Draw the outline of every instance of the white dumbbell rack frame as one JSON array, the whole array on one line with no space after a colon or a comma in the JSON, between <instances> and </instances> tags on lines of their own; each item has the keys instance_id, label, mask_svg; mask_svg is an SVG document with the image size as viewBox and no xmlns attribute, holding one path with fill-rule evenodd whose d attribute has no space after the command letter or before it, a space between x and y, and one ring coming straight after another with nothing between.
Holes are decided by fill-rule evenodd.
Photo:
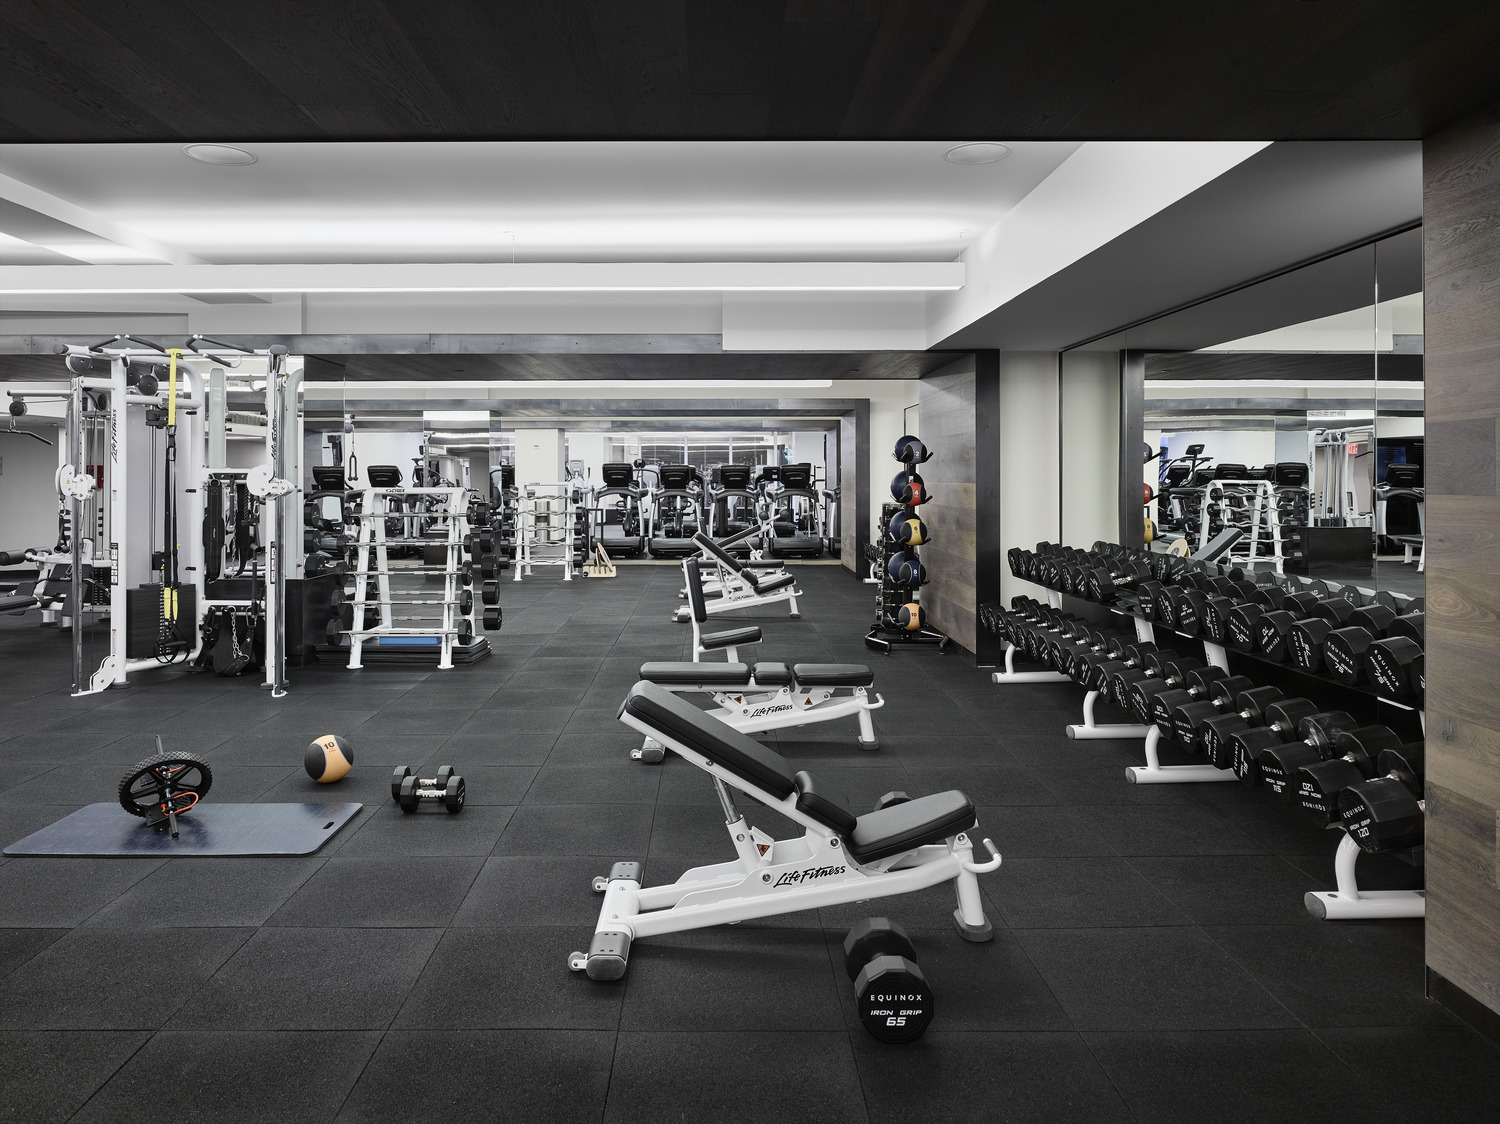
<instances>
[{"instance_id":1,"label":"white dumbbell rack frame","mask_svg":"<svg viewBox=\"0 0 1500 1124\"><path fill-rule=\"evenodd\" d=\"M364 624L369 575L376 577L380 623L376 627L346 629L350 642L349 669L361 669L363 648L367 640L385 637L437 637L439 641L439 669L451 669L459 620L468 619L471 635L478 635L474 608L465 616L459 613L457 602L460 591L459 566L469 525L463 487L434 488L388 487L366 487L361 490L360 532L357 545L355 594L352 600L354 622ZM386 519L406 517L399 502L409 496L446 496L448 504L447 539L431 539L431 545L445 545L445 567L439 619L430 627L396 626L394 619L399 603L393 604Z\"/></svg>"},{"instance_id":2,"label":"white dumbbell rack frame","mask_svg":"<svg viewBox=\"0 0 1500 1124\"><path fill-rule=\"evenodd\" d=\"M521 485L517 500L516 523L516 540L513 581L518 582L532 575L536 566L558 566L562 568L564 581L571 581L575 573L574 558L579 549L575 528L577 512L587 508L587 497L582 504L574 503L574 493L584 487L576 481L536 482ZM547 504L545 525L549 533L544 537L539 534L539 500ZM557 513L551 504L555 501L561 501L562 534L559 538L553 533L558 529L552 518ZM561 554L552 554L559 549Z\"/></svg>"}]
</instances>

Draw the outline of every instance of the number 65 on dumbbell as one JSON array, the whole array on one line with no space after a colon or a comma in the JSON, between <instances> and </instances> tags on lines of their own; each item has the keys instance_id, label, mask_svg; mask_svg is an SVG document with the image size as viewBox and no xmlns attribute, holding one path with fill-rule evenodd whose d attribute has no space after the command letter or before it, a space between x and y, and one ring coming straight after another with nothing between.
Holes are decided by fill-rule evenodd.
<instances>
[{"instance_id":1,"label":"number 65 on dumbbell","mask_svg":"<svg viewBox=\"0 0 1500 1124\"><path fill-rule=\"evenodd\" d=\"M418 778L410 766L397 767L392 777L391 786L392 796L405 814L415 813L423 801L440 801L449 813L462 812L466 796L466 785L463 777L456 774L452 766L444 765L439 768L434 778Z\"/></svg>"}]
</instances>

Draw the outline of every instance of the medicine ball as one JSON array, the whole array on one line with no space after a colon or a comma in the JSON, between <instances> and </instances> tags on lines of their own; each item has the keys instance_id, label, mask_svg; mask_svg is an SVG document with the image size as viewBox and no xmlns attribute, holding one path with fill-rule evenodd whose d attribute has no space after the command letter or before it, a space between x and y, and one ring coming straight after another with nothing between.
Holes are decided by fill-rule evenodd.
<instances>
[{"instance_id":1,"label":"medicine ball","mask_svg":"<svg viewBox=\"0 0 1500 1124\"><path fill-rule=\"evenodd\" d=\"M920 475L915 472L903 470L894 477L891 483L891 494L897 502L910 506L916 506L926 502L929 497L925 491L925 483Z\"/></svg>"},{"instance_id":2,"label":"medicine ball","mask_svg":"<svg viewBox=\"0 0 1500 1124\"><path fill-rule=\"evenodd\" d=\"M343 739L335 735L324 735L313 741L305 752L304 765L309 776L320 783L330 783L340 780L350 771L354 761L354 749Z\"/></svg>"},{"instance_id":3,"label":"medicine ball","mask_svg":"<svg viewBox=\"0 0 1500 1124\"><path fill-rule=\"evenodd\" d=\"M922 442L913 435L902 435L896 442L894 453L895 459L907 463L921 463L927 459L927 452Z\"/></svg>"},{"instance_id":4,"label":"medicine ball","mask_svg":"<svg viewBox=\"0 0 1500 1124\"><path fill-rule=\"evenodd\" d=\"M908 559L905 552L898 552L889 559L887 571L892 580L899 584L910 586L926 584L927 578L925 567L918 559Z\"/></svg>"},{"instance_id":5,"label":"medicine ball","mask_svg":"<svg viewBox=\"0 0 1500 1124\"><path fill-rule=\"evenodd\" d=\"M898 621L901 627L909 631L916 631L922 628L926 622L920 605L915 602L904 604L899 612Z\"/></svg>"},{"instance_id":6,"label":"medicine ball","mask_svg":"<svg viewBox=\"0 0 1500 1124\"><path fill-rule=\"evenodd\" d=\"M920 518L899 512L892 520L889 526L889 531L892 539L905 545L921 545L927 541L927 528Z\"/></svg>"}]
</instances>

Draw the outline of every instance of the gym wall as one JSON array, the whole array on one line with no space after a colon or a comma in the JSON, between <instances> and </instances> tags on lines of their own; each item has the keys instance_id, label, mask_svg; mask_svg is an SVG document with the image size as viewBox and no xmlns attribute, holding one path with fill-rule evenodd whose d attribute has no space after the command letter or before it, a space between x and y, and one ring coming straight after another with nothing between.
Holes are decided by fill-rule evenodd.
<instances>
[{"instance_id":1,"label":"gym wall","mask_svg":"<svg viewBox=\"0 0 1500 1124\"><path fill-rule=\"evenodd\" d=\"M1488 1013L1468 1002L1464 994L1500 1014L1500 728L1494 709L1500 653L1500 484L1500 343L1494 328L1500 321L1500 188L1500 106L1495 106L1423 141L1426 350L1427 664L1426 869L1428 993L1477 1022Z\"/></svg>"},{"instance_id":2,"label":"gym wall","mask_svg":"<svg viewBox=\"0 0 1500 1124\"><path fill-rule=\"evenodd\" d=\"M970 355L919 381L920 437L934 457L917 468L933 498L917 510L930 532L931 544L920 549L929 577L929 584L921 589L921 601L933 626L972 653L976 651L977 565L976 532L976 362ZM874 499L880 505L890 500L889 480L900 466L890 460L887 475L877 478Z\"/></svg>"},{"instance_id":3,"label":"gym wall","mask_svg":"<svg viewBox=\"0 0 1500 1124\"><path fill-rule=\"evenodd\" d=\"M1055 352L999 352L1000 552L1017 545L1031 547L1041 540L1060 541L1059 416L1059 355ZM1036 593L1038 588L1013 577L1006 566L1001 565L1000 600L1007 603L1015 594Z\"/></svg>"},{"instance_id":4,"label":"gym wall","mask_svg":"<svg viewBox=\"0 0 1500 1124\"><path fill-rule=\"evenodd\" d=\"M1118 530L1120 403L1119 355L1117 351L1069 351L1060 356L1060 411L1061 445L1059 461L1061 542L1087 545L1097 540L1115 541ZM1008 545L1034 546L1034 542Z\"/></svg>"}]
</instances>

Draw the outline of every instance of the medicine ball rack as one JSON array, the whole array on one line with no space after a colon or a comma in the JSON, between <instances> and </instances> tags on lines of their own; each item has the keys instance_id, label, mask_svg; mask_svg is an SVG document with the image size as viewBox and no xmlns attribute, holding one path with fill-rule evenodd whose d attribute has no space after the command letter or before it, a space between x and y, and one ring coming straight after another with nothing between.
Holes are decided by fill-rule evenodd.
<instances>
[{"instance_id":1,"label":"medicine ball rack","mask_svg":"<svg viewBox=\"0 0 1500 1124\"><path fill-rule=\"evenodd\" d=\"M1416 752L1420 755L1420 731L1425 732L1425 714L1418 708L1392 697L1392 691L1383 688L1377 675L1372 686L1360 684L1346 676L1344 681L1336 682L1296 666L1263 656L1250 645L1240 644L1233 646L1199 635L1200 621L1188 620L1181 628L1148 618L1147 611L1154 612L1160 597L1143 590L1138 604L1126 599L1107 606L1071 596L1058 589L1046 589L1046 606L1041 610L1059 620L1129 623L1125 630L1104 628L1116 635L1133 633L1146 670L1133 673L1138 677L1169 676L1172 653L1156 648L1156 641L1174 637L1188 642L1188 656L1172 658L1185 670L1189 665L1217 669L1220 675L1229 676L1233 659L1237 680L1272 685L1261 689L1276 694L1274 686L1285 686L1291 694L1309 694L1326 715L1347 712L1361 716L1354 721L1372 721L1382 705L1393 710L1379 713L1379 718L1386 724L1385 735L1393 737L1392 730L1403 729L1416 740ZM1367 798L1342 807L1343 819L1326 825L1346 830L1335 855L1336 890L1304 894L1304 905L1313 916L1328 920L1424 917L1425 913L1425 892L1414 890L1360 890L1356 876L1356 862L1361 852L1391 853L1415 865L1421 865L1420 828L1412 844L1410 834L1387 843L1369 832ZM1241 761L1241 772L1212 764L1162 765L1158 746L1165 738L1160 724L1097 726L1093 720L1093 708L1101 692L1090 679L1084 703L1085 725L1068 728L1069 737L1143 737L1146 765L1126 768L1127 780L1133 783L1212 783L1246 779ZM1018 560L1012 551L1012 571L1026 580L1068 585L1117 571L1121 585L1131 585L1137 581L1119 548L1096 542L1094 551L1085 552L1039 543L1037 555L1046 548L1054 564L1047 573L1038 576L1025 572L1032 559ZM1420 775L1415 780L1399 763L1396 772L1388 772L1385 763L1386 753L1380 753L1379 775L1370 783L1377 787L1383 785L1409 806L1414 799L1420 809ZM1073 682L1074 677L1058 671L1014 672L1016 652L1028 653L1006 638L1006 672L993 675L995 683ZM1321 596L1346 595L1351 603L1364 603L1371 607L1384 605L1391 598L1350 587L1330 591L1323 582ZM995 631L999 617L1007 614L998 606L982 606L982 626ZM1122 564L1088 570L1100 553L1120 552ZM1045 645L1030 654L1048 663L1056 650L1049 652ZM1271 580L1265 573L1253 572L1239 577L1244 584L1253 576L1266 583ZM1164 557L1151 557L1152 565L1166 574ZM1272 791L1285 792L1292 779L1283 777ZM1375 754L1368 752L1363 772L1369 776ZM1342 751L1334 748L1318 755L1325 761ZM1292 746L1296 732L1283 745ZM1366 726L1361 728L1362 732L1382 727ZM1109 734L1081 731L1112 730ZM1283 799L1292 803L1292 795L1283 795ZM1413 672L1420 678L1420 664ZM1196 654L1200 645L1202 656Z\"/></svg>"},{"instance_id":2,"label":"medicine ball rack","mask_svg":"<svg viewBox=\"0 0 1500 1124\"><path fill-rule=\"evenodd\" d=\"M915 466L930 460L933 454L915 436L903 435L897 442L892 456L904 466L891 482L892 503L883 504L881 516L883 531L879 542L868 547L872 570L878 567L879 583L876 620L865 638L865 645L889 655L896 647L935 643L943 653L951 638L928 625L918 590L929 581L917 547L926 544L928 530L917 510L931 499Z\"/></svg>"}]
</instances>

